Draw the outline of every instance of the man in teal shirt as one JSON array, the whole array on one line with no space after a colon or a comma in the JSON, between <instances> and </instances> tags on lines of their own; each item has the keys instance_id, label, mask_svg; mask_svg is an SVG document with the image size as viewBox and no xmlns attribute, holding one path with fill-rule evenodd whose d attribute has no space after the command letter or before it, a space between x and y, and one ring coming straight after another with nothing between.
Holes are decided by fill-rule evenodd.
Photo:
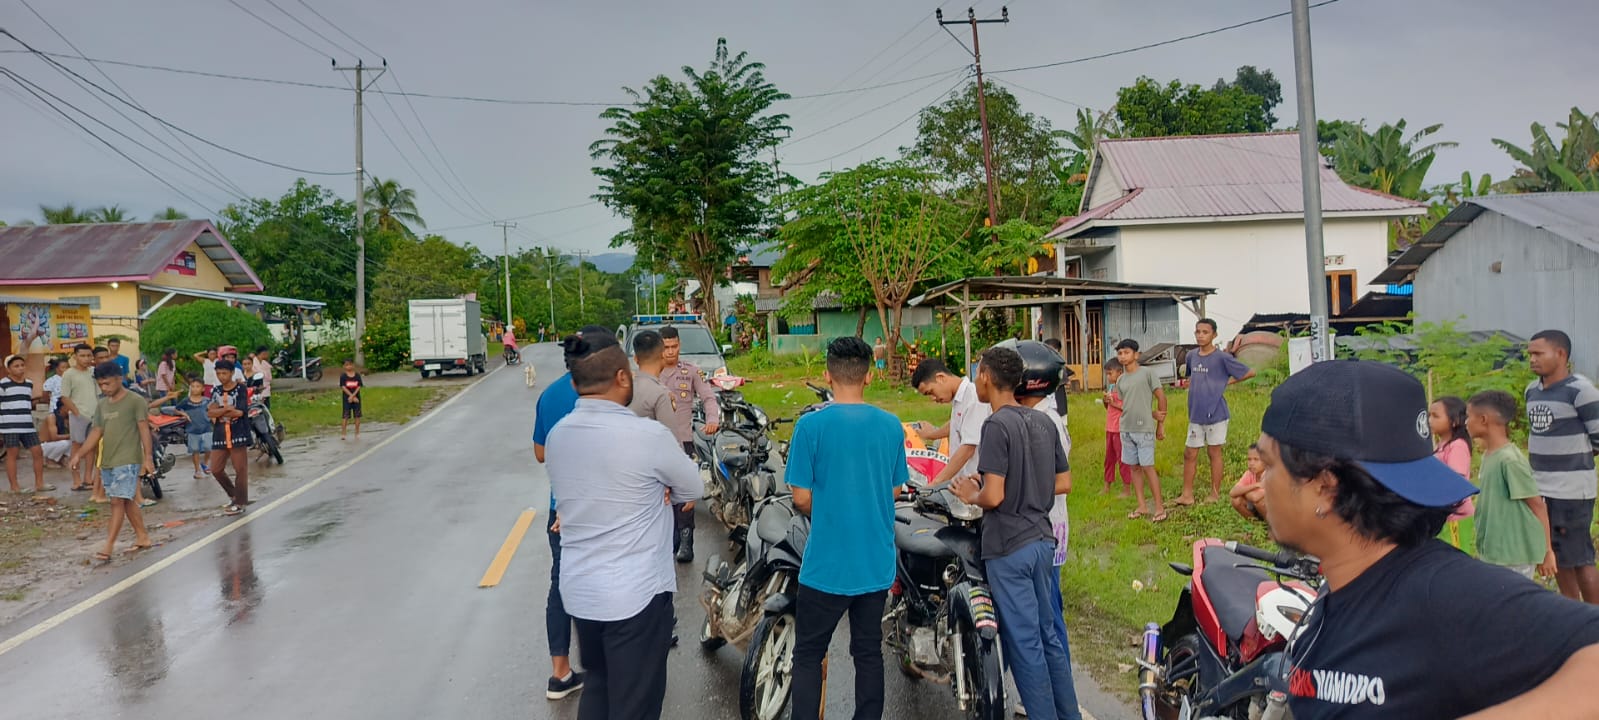
<instances>
[{"instance_id":1,"label":"man in teal shirt","mask_svg":"<svg viewBox=\"0 0 1599 720\"><path fill-rule=\"evenodd\" d=\"M796 602L796 641L793 660L793 720L812 720L819 717L822 684L822 661L839 620L848 613L855 672L855 718L880 718L883 710L883 670L881 624L887 591L895 579L894 500L908 479L903 429L896 416L866 403L863 395L873 364L873 348L857 337L835 338L828 346L826 379L833 392L834 402L800 419L795 425L786 471L796 509L812 518L802 565Z\"/></svg>"}]
</instances>

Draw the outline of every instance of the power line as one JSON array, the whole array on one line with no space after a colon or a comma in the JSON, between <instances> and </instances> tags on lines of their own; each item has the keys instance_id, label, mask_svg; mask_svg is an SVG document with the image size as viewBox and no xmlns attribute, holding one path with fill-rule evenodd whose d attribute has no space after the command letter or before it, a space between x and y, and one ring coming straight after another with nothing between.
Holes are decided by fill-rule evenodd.
<instances>
[{"instance_id":1,"label":"power line","mask_svg":"<svg viewBox=\"0 0 1599 720\"><path fill-rule=\"evenodd\" d=\"M290 33L286 31L245 7L236 0L228 0L233 6L292 41L323 57L331 57L322 50L316 48Z\"/></svg>"},{"instance_id":2,"label":"power line","mask_svg":"<svg viewBox=\"0 0 1599 720\"><path fill-rule=\"evenodd\" d=\"M883 109L900 102L948 79L953 73L946 72L931 83L919 87L908 93L886 103L877 106L822 129L784 142L779 148L787 147L805 140L825 133Z\"/></svg>"},{"instance_id":3,"label":"power line","mask_svg":"<svg viewBox=\"0 0 1599 720\"><path fill-rule=\"evenodd\" d=\"M473 203L454 186L450 184L448 180L411 131L408 125L389 99L383 95L382 100L393 115L400 128L416 149L426 164L431 168L442 184L468 207L472 207ZM474 210L462 213L453 205L446 202L451 208L466 217L478 216L484 219L493 219L493 214ZM429 182L428 187L437 192Z\"/></svg>"},{"instance_id":4,"label":"power line","mask_svg":"<svg viewBox=\"0 0 1599 720\"><path fill-rule=\"evenodd\" d=\"M347 48L332 40L284 9L273 0L264 0L271 6L314 35L343 53L348 56L353 56L357 54Z\"/></svg>"},{"instance_id":5,"label":"power line","mask_svg":"<svg viewBox=\"0 0 1599 720\"><path fill-rule=\"evenodd\" d=\"M1292 15L1291 11L1285 11L1246 21L1183 36L1130 48L1049 63L990 71L989 74L997 74L1028 71L1082 63L1147 50L1220 33ZM1321 0L1309 6L1316 8L1340 2L1340 0Z\"/></svg>"},{"instance_id":6,"label":"power line","mask_svg":"<svg viewBox=\"0 0 1599 720\"><path fill-rule=\"evenodd\" d=\"M400 147L378 118L377 113L371 113L371 118L375 127L399 156L402 161L417 177L430 192L447 207L462 217L475 217L477 213L464 211L450 201L449 197L437 189L431 182L425 174L421 173L417 167ZM391 105L389 110L394 111ZM400 117L395 114L396 120Z\"/></svg>"},{"instance_id":7,"label":"power line","mask_svg":"<svg viewBox=\"0 0 1599 720\"><path fill-rule=\"evenodd\" d=\"M947 90L908 116L886 130L858 145L828 157L812 161L787 163L793 166L807 166L825 163L859 150L889 134L919 116L921 112L941 101L964 85L967 77L963 77Z\"/></svg>"},{"instance_id":8,"label":"power line","mask_svg":"<svg viewBox=\"0 0 1599 720\"><path fill-rule=\"evenodd\" d=\"M993 81L1021 90L1049 99L1068 105L1097 112L1098 110L1090 106L1062 98L1030 88L1020 85L1008 79L995 79Z\"/></svg>"},{"instance_id":9,"label":"power line","mask_svg":"<svg viewBox=\"0 0 1599 720\"><path fill-rule=\"evenodd\" d=\"M599 201L591 200L586 202L514 216L506 219L513 220L519 220L548 215L586 207L598 205ZM435 233L486 226L496 221L489 220L484 222L465 224L429 230Z\"/></svg>"},{"instance_id":10,"label":"power line","mask_svg":"<svg viewBox=\"0 0 1599 720\"><path fill-rule=\"evenodd\" d=\"M449 160L447 155L441 149L408 96L401 95L413 117L436 154L457 185L465 194L465 199L485 215L491 217L497 215L491 211L472 193L470 188L460 177ZM404 90L396 74L391 71L390 79L403 94Z\"/></svg>"},{"instance_id":11,"label":"power line","mask_svg":"<svg viewBox=\"0 0 1599 720\"><path fill-rule=\"evenodd\" d=\"M356 44L369 53L376 56L382 57L384 54L380 53L345 31L341 27L324 16L304 0L297 0L298 3L342 35Z\"/></svg>"},{"instance_id":12,"label":"power line","mask_svg":"<svg viewBox=\"0 0 1599 720\"><path fill-rule=\"evenodd\" d=\"M869 66L881 56L908 37L921 26L923 18L917 18L904 32L865 61L825 90L822 92L830 92L835 90L857 74Z\"/></svg>"}]
</instances>

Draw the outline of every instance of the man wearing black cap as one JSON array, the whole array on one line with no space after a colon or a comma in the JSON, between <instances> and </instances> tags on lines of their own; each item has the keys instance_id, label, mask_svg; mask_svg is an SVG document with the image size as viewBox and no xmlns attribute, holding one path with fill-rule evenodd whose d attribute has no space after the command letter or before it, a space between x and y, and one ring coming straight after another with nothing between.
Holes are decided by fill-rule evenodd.
<instances>
[{"instance_id":1,"label":"man wearing black cap","mask_svg":"<svg viewBox=\"0 0 1599 720\"><path fill-rule=\"evenodd\" d=\"M1435 539L1454 507L1477 490L1432 456L1425 393L1419 382L1400 370L1370 361L1321 362L1289 378L1273 392L1258 444L1264 467L1258 492L1236 492L1239 504L1266 517L1273 538L1285 547L1320 558L1326 584L1289 649L1288 706L1296 720L1324 718L1594 718L1599 710L1591 700L1592 683L1599 675L1599 610L1561 597L1508 570L1484 564Z\"/></svg>"}]
</instances>

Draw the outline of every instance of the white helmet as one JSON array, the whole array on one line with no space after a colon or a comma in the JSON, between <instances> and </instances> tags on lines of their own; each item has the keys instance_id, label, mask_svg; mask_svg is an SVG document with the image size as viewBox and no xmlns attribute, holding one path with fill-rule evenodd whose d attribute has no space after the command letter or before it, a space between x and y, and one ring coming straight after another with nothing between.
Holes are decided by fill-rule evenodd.
<instances>
[{"instance_id":1,"label":"white helmet","mask_svg":"<svg viewBox=\"0 0 1599 720\"><path fill-rule=\"evenodd\" d=\"M1290 640L1306 614L1312 600L1307 591L1278 585L1257 598L1257 625L1263 637L1269 642L1281 637Z\"/></svg>"}]
</instances>

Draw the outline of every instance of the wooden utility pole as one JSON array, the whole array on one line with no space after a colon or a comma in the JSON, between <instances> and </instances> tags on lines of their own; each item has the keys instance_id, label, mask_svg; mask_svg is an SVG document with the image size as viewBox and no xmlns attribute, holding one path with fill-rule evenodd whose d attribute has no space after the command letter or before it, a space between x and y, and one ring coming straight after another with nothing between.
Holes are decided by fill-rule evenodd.
<instances>
[{"instance_id":1,"label":"wooden utility pole","mask_svg":"<svg viewBox=\"0 0 1599 720\"><path fill-rule=\"evenodd\" d=\"M986 180L987 200L989 213L984 225L991 228L997 221L997 193L994 169L992 140L986 113L986 97L981 65L978 25L989 23L1008 23L1008 7L1001 7L1001 18L980 20L976 17L974 9L969 7L967 21L944 21L941 8L934 11L936 19L940 25L970 24L972 33L973 43L971 50L974 61L979 114L982 137L982 145Z\"/></svg>"},{"instance_id":2,"label":"wooden utility pole","mask_svg":"<svg viewBox=\"0 0 1599 720\"><path fill-rule=\"evenodd\" d=\"M363 131L363 92L377 81L386 70L386 58L382 67L371 79L370 84L364 81L363 74L367 69L362 61L358 61L354 67L341 67L334 63L334 71L353 71L355 96L354 112L355 126L355 174L356 184L355 207L355 223L357 254L355 270L356 280L356 318L354 332L354 360L357 367L364 366L364 354L362 340L365 328L366 300L364 222L365 205L364 196Z\"/></svg>"}]
</instances>

